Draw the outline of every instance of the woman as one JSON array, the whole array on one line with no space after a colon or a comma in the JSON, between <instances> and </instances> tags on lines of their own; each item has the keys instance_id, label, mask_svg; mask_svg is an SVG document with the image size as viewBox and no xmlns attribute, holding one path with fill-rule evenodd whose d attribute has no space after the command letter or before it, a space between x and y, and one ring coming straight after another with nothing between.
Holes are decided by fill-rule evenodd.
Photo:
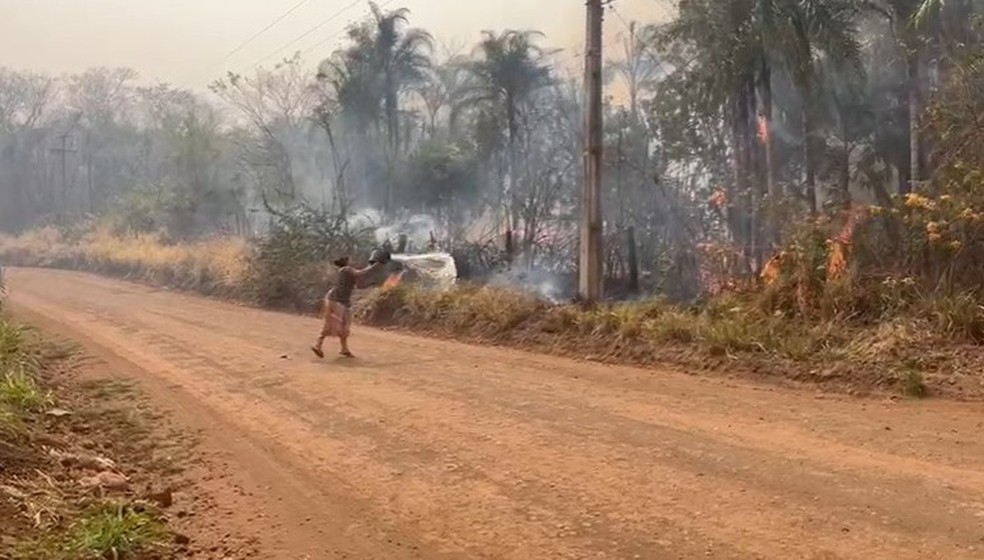
<instances>
[{"instance_id":1,"label":"woman","mask_svg":"<svg viewBox=\"0 0 984 560\"><path fill-rule=\"evenodd\" d=\"M351 303L351 297L359 281L372 272L382 267L389 258L388 252L374 252L369 266L363 269L356 269L350 266L348 257L341 257L332 262L339 269L336 284L326 295L324 301L324 323L322 331L315 345L310 349L320 358L324 358L323 345L325 339L330 336L338 336L340 343L340 355L350 358L354 357L348 347L348 339L352 320Z\"/></svg>"}]
</instances>

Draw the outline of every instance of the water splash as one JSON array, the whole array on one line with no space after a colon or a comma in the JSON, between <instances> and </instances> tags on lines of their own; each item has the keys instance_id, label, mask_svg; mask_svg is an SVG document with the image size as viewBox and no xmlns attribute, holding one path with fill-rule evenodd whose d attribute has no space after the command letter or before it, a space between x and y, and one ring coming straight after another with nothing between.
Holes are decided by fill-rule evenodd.
<instances>
[{"instance_id":1,"label":"water splash","mask_svg":"<svg viewBox=\"0 0 984 560\"><path fill-rule=\"evenodd\" d=\"M450 254L441 252L422 254L402 254L392 255L392 260L399 262L407 269L413 272L426 283L443 290L451 289L456 284L457 276L457 267L454 259Z\"/></svg>"}]
</instances>

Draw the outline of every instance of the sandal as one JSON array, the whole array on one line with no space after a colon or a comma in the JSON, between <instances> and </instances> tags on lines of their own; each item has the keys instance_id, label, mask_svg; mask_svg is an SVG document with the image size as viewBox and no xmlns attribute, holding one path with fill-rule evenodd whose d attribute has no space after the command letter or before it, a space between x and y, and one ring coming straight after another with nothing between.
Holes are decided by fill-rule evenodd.
<instances>
[{"instance_id":1,"label":"sandal","mask_svg":"<svg viewBox=\"0 0 984 560\"><path fill-rule=\"evenodd\" d=\"M311 347L312 352L318 357L323 359L324 358L324 354L322 350L320 350L315 347Z\"/></svg>"}]
</instances>

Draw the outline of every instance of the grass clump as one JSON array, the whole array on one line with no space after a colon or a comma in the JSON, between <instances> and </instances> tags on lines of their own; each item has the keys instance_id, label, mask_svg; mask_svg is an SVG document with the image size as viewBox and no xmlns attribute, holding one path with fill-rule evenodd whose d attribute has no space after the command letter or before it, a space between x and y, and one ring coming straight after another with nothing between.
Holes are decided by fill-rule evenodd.
<instances>
[{"instance_id":1,"label":"grass clump","mask_svg":"<svg viewBox=\"0 0 984 560\"><path fill-rule=\"evenodd\" d=\"M17 412L37 411L45 406L49 401L48 395L39 386L36 379L37 365L25 348L25 336L22 328L8 321L0 319L0 403L10 416Z\"/></svg>"},{"instance_id":2,"label":"grass clump","mask_svg":"<svg viewBox=\"0 0 984 560\"><path fill-rule=\"evenodd\" d=\"M157 514L151 511L139 510L128 504L105 502L94 506L85 512L69 527L22 546L17 553L18 560L134 560L153 557L166 548L169 541L169 533Z\"/></svg>"},{"instance_id":3,"label":"grass clump","mask_svg":"<svg viewBox=\"0 0 984 560\"><path fill-rule=\"evenodd\" d=\"M0 317L0 365L4 365L9 364L15 361L23 360L25 356L24 349L25 341L24 330L20 327Z\"/></svg>"},{"instance_id":4,"label":"grass clump","mask_svg":"<svg viewBox=\"0 0 984 560\"><path fill-rule=\"evenodd\" d=\"M141 553L151 552L166 544L168 534L164 526L156 516L146 511L138 512L131 507L119 504L102 504L85 515L69 532L67 541L68 549L82 558L132 558Z\"/></svg>"},{"instance_id":5,"label":"grass clump","mask_svg":"<svg viewBox=\"0 0 984 560\"><path fill-rule=\"evenodd\" d=\"M0 447L7 443L21 439L24 434L24 426L20 417L6 404L0 402Z\"/></svg>"},{"instance_id":6,"label":"grass clump","mask_svg":"<svg viewBox=\"0 0 984 560\"><path fill-rule=\"evenodd\" d=\"M23 367L10 369L0 376L0 401L10 409L17 411L38 411L50 402L49 395L39 387L33 374Z\"/></svg>"},{"instance_id":7,"label":"grass clump","mask_svg":"<svg viewBox=\"0 0 984 560\"><path fill-rule=\"evenodd\" d=\"M901 387L903 395L914 398L923 398L928 396L928 388L926 384L925 379L921 372L915 369L910 368L903 372L901 376Z\"/></svg>"}]
</instances>

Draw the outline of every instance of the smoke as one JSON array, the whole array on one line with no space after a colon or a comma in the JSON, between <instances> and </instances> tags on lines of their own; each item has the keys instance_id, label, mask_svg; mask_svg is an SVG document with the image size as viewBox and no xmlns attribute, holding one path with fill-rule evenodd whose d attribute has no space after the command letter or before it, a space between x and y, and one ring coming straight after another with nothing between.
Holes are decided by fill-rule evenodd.
<instances>
[{"instance_id":1,"label":"smoke","mask_svg":"<svg viewBox=\"0 0 984 560\"><path fill-rule=\"evenodd\" d=\"M494 287L517 289L537 296L553 303L559 303L574 296L574 288L572 278L556 273L539 270L522 270L512 269L497 274L488 280L488 285Z\"/></svg>"},{"instance_id":2,"label":"smoke","mask_svg":"<svg viewBox=\"0 0 984 560\"><path fill-rule=\"evenodd\" d=\"M353 227L373 229L376 243L382 244L388 241L395 246L400 235L406 235L411 251L431 246L431 236L439 237L440 227L437 219L427 214L416 214L388 224L384 221L382 212L371 207L358 213L349 221Z\"/></svg>"}]
</instances>

